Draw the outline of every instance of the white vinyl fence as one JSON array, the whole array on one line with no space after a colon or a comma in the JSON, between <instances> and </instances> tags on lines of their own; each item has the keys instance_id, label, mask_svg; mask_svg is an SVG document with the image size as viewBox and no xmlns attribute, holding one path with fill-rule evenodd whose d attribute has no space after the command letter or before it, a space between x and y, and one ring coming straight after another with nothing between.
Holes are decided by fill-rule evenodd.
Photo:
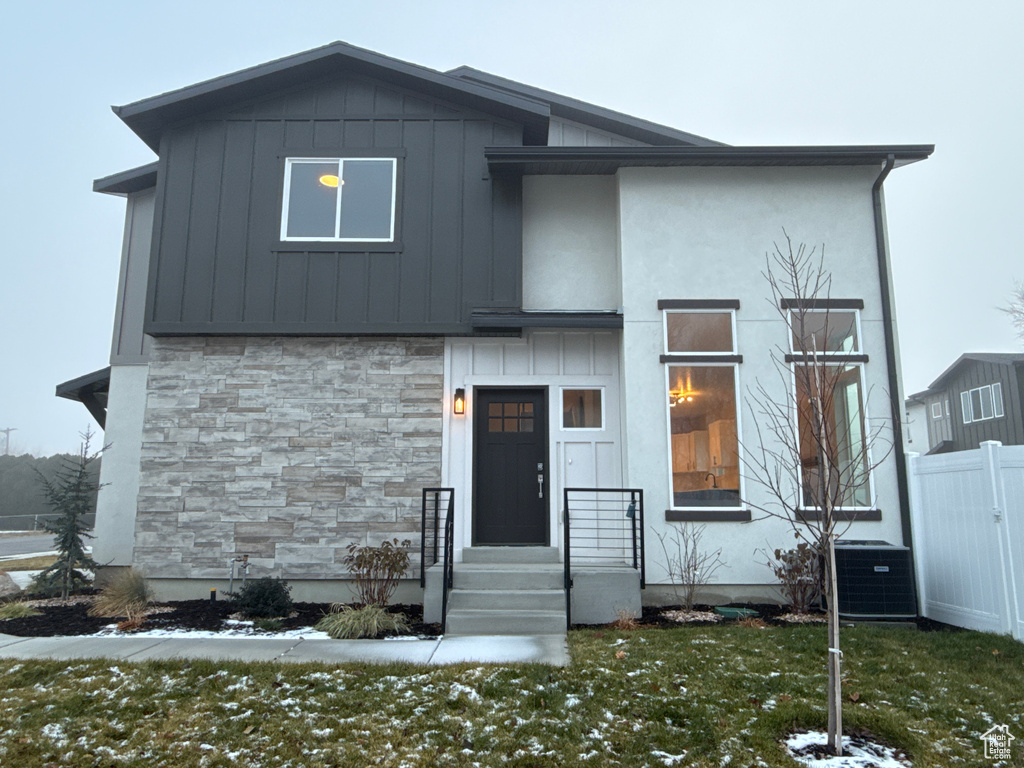
<instances>
[{"instance_id":1,"label":"white vinyl fence","mask_svg":"<svg viewBox=\"0 0 1024 768\"><path fill-rule=\"evenodd\" d=\"M926 456L911 454L908 459L915 558L921 613L928 618L967 628L1010 635L1024 642L1024 446L1003 446L998 442L985 442L976 450Z\"/></svg>"}]
</instances>

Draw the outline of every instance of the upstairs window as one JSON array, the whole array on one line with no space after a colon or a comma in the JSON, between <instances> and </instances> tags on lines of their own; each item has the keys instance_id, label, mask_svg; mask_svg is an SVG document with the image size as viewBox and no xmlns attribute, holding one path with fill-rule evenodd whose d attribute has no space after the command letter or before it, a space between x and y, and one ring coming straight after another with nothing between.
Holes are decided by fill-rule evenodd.
<instances>
[{"instance_id":1,"label":"upstairs window","mask_svg":"<svg viewBox=\"0 0 1024 768\"><path fill-rule=\"evenodd\" d=\"M296 158L285 159L283 206L281 226L281 241L389 242L394 240L397 160L393 158Z\"/></svg>"},{"instance_id":2,"label":"upstairs window","mask_svg":"<svg viewBox=\"0 0 1024 768\"><path fill-rule=\"evenodd\" d=\"M858 354L860 350L858 327L858 314L857 310L807 309L800 311L791 311L790 323L792 331L791 342L793 352L806 354L821 353Z\"/></svg>"},{"instance_id":3,"label":"upstairs window","mask_svg":"<svg viewBox=\"0 0 1024 768\"><path fill-rule=\"evenodd\" d=\"M972 389L961 393L961 399L963 423L967 424L1002 417L1004 414L1001 383L994 384Z\"/></svg>"}]
</instances>

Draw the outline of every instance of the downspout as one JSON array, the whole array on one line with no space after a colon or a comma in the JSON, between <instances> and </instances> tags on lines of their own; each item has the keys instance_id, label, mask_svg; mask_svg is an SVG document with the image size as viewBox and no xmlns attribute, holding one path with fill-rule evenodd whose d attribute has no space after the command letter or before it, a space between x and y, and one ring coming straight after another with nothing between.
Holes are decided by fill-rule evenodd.
<instances>
[{"instance_id":1,"label":"downspout","mask_svg":"<svg viewBox=\"0 0 1024 768\"><path fill-rule=\"evenodd\" d=\"M914 573L914 559L911 529L907 466L903 440L902 407L899 401L900 397L893 325L893 306L881 193L882 185L895 165L895 155L889 153L881 171L872 186L872 198L882 309L883 326L890 394L899 501L903 543L910 551L912 573Z\"/></svg>"}]
</instances>

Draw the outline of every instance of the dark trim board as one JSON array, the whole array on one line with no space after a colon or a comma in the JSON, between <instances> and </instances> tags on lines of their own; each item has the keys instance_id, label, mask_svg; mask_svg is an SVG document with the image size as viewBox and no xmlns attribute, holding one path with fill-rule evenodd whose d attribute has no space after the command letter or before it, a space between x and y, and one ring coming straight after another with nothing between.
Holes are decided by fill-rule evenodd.
<instances>
[{"instance_id":1,"label":"dark trim board","mask_svg":"<svg viewBox=\"0 0 1024 768\"><path fill-rule=\"evenodd\" d=\"M711 355L689 354L662 354L659 359L661 363L691 363L695 364L700 363L721 363L726 364L743 363L743 355Z\"/></svg>"},{"instance_id":2,"label":"dark trim board","mask_svg":"<svg viewBox=\"0 0 1024 768\"><path fill-rule=\"evenodd\" d=\"M537 327L562 328L592 328L623 329L623 316L616 312L552 312L510 311L477 309L472 311L470 321L473 328L514 328Z\"/></svg>"},{"instance_id":3,"label":"dark trim board","mask_svg":"<svg viewBox=\"0 0 1024 768\"><path fill-rule=\"evenodd\" d=\"M780 308L785 309L864 309L864 301L861 299L837 299L827 298L805 299L783 298L780 301Z\"/></svg>"},{"instance_id":4,"label":"dark trim board","mask_svg":"<svg viewBox=\"0 0 1024 768\"><path fill-rule=\"evenodd\" d=\"M659 310L672 309L730 309L739 310L741 301L732 299L662 299L657 301L657 306Z\"/></svg>"},{"instance_id":5,"label":"dark trim board","mask_svg":"<svg viewBox=\"0 0 1024 768\"><path fill-rule=\"evenodd\" d=\"M725 510L721 511L711 510L666 510L665 517L666 522L748 522L752 520L751 510Z\"/></svg>"},{"instance_id":6,"label":"dark trim board","mask_svg":"<svg viewBox=\"0 0 1024 768\"><path fill-rule=\"evenodd\" d=\"M869 356L865 354L841 354L821 353L819 354L787 354L783 356L786 363L817 364L869 363Z\"/></svg>"},{"instance_id":7,"label":"dark trim board","mask_svg":"<svg viewBox=\"0 0 1024 768\"><path fill-rule=\"evenodd\" d=\"M878 522L882 520L882 513L880 509L860 510L841 510L833 510L833 517L836 521L843 522L863 521L868 522ZM821 511L817 509L800 509L796 511L798 519L803 522L822 521Z\"/></svg>"}]
</instances>

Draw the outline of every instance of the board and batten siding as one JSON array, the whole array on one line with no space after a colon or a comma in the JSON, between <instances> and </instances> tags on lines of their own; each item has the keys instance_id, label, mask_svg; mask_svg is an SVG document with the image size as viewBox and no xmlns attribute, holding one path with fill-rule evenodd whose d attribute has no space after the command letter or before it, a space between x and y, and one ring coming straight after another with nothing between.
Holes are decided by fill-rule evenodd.
<instances>
[{"instance_id":1,"label":"board and batten siding","mask_svg":"<svg viewBox=\"0 0 1024 768\"><path fill-rule=\"evenodd\" d=\"M334 78L175 127L162 140L153 255L147 306L147 332L156 335L188 333L424 333L468 331L468 309L477 306L519 307L521 290L521 203L518 181L489 178L483 147L522 145L522 125L437 101L431 101L380 82L357 78ZM395 243L281 243L280 230L285 156L372 156L398 156Z\"/></svg>"},{"instance_id":2,"label":"board and batten siding","mask_svg":"<svg viewBox=\"0 0 1024 768\"><path fill-rule=\"evenodd\" d=\"M552 117L549 122L548 146L566 146L584 147L604 146L631 147L650 146L645 143L587 125L563 118L556 118Z\"/></svg>"},{"instance_id":3,"label":"board and batten siding","mask_svg":"<svg viewBox=\"0 0 1024 768\"><path fill-rule=\"evenodd\" d=\"M445 343L445 417L442 441L442 485L456 488L456 559L461 559L461 550L472 545L473 453L474 387L529 387L546 389L548 398L549 474L549 539L552 545L561 547L559 514L562 507L562 492L565 487L621 487L623 474L620 426L620 331L577 332L550 330L525 331L522 338L448 338ZM561 392L561 388L601 388L604 402L604 427L600 430L562 430ZM466 415L455 416L450 409L455 388L467 389Z\"/></svg>"},{"instance_id":4,"label":"board and batten siding","mask_svg":"<svg viewBox=\"0 0 1024 768\"><path fill-rule=\"evenodd\" d=\"M998 441L1006 445L1024 445L1024 415L1022 411L1022 399L1018 373L1013 366L980 361L968 361L962 365L957 373L946 385L946 392L950 400L952 428L952 437L956 450L974 450L982 441ZM1004 409L1004 416L964 425L960 393L997 382L1001 384Z\"/></svg>"},{"instance_id":5,"label":"board and batten siding","mask_svg":"<svg viewBox=\"0 0 1024 768\"><path fill-rule=\"evenodd\" d=\"M145 314L146 292L151 249L155 190L151 189L127 195L125 224L113 330L110 361L112 365L145 363L148 359L150 337L144 335L143 328Z\"/></svg>"}]
</instances>

